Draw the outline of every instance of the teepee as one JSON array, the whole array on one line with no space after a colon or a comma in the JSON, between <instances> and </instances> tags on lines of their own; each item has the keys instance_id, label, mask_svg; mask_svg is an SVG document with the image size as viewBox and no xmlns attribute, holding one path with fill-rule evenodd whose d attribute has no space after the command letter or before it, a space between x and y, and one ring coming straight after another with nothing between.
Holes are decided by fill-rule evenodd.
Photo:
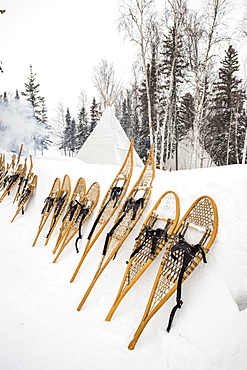
<instances>
[{"instance_id":1,"label":"teepee","mask_svg":"<svg viewBox=\"0 0 247 370\"><path fill-rule=\"evenodd\" d=\"M108 64L107 60L102 59L98 66L94 68L93 82L98 91L103 102L104 102L105 110L100 120L77 154L76 157L87 163L107 164L122 165L129 148L130 142L121 125L114 113L111 107L118 97L122 89L121 83L117 81L112 64ZM142 167L143 163L138 155L134 150L134 166Z\"/></svg>"},{"instance_id":2,"label":"teepee","mask_svg":"<svg viewBox=\"0 0 247 370\"><path fill-rule=\"evenodd\" d=\"M190 135L186 137L178 143L178 169L181 170L186 170L196 168L203 168L212 167L216 166L212 159L210 157L208 153L200 146L197 154L196 161L195 165L192 164L192 146L191 142ZM172 157L165 162L165 169L168 170L176 170L176 166L175 157Z\"/></svg>"},{"instance_id":3,"label":"teepee","mask_svg":"<svg viewBox=\"0 0 247 370\"><path fill-rule=\"evenodd\" d=\"M107 164L122 165L129 148L130 142L121 125L110 106L107 106L100 120L92 132L76 155L76 157L87 163ZM134 150L134 166L143 167L143 162Z\"/></svg>"}]
</instances>

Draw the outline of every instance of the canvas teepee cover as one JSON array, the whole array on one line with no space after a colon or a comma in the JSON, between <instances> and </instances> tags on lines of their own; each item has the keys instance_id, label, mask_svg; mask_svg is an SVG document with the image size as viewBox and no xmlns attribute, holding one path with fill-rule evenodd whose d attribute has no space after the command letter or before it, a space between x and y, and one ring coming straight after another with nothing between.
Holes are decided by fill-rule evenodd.
<instances>
[{"instance_id":1,"label":"canvas teepee cover","mask_svg":"<svg viewBox=\"0 0 247 370\"><path fill-rule=\"evenodd\" d=\"M116 117L110 106L107 106L100 120L77 154L76 157L87 163L107 164L122 165L126 155L129 148L130 142L128 138ZM134 150L134 166L143 166L143 163L137 153Z\"/></svg>"},{"instance_id":2,"label":"canvas teepee cover","mask_svg":"<svg viewBox=\"0 0 247 370\"><path fill-rule=\"evenodd\" d=\"M195 168L192 162L192 146L191 141L189 138L189 134L188 137L186 137L178 143L178 169L181 170L186 170L196 168L204 168L211 167L215 166L215 164L212 160L207 152L200 146L199 149L199 153L197 154ZM165 164L166 171L167 170L176 170L176 168L175 157L168 159Z\"/></svg>"}]
</instances>

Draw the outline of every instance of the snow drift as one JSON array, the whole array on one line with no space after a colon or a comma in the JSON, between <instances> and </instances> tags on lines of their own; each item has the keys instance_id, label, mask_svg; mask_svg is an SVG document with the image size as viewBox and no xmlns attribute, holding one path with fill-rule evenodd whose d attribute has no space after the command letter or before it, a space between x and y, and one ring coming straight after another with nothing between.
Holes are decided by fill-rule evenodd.
<instances>
[{"instance_id":1,"label":"snow drift","mask_svg":"<svg viewBox=\"0 0 247 370\"><path fill-rule=\"evenodd\" d=\"M78 312L76 308L91 281L99 262L106 233L114 222L114 217L89 253L74 283L69 282L86 243L86 239L97 213L98 208L119 167L114 165L87 164L76 158L48 157L34 159L34 171L39 177L36 193L28 204L24 215L18 215L14 222L10 223L15 211L15 206L12 202L12 192L0 205L1 250L0 267L1 274L0 297L0 319L1 327L0 350L0 368L7 370L75 370L79 369L94 370L170 369L223 370L245 370L247 361L246 343L247 339L247 250L246 246L247 222L246 214L247 204L247 165L237 165L185 171L169 172L157 170L150 201L142 217L121 248L115 260L111 262L99 279L82 310ZM169 300L149 322L133 351L129 351L127 347L141 319L163 252L153 263L122 301L110 323L104 320L114 300L136 237L147 214L161 195L168 190L174 190L180 198L181 218L193 201L203 195L211 196L218 206L219 224L217 237L207 257L208 264L200 264L182 286L183 308L177 312L170 334L166 332L167 321L171 310L175 303L175 294ZM71 176L72 190L79 176L85 177L87 188L95 181L99 182L101 189L100 202L83 228L83 237L79 244L80 254L76 253L72 240L56 263L51 263L54 257L52 253L58 232L57 226L48 245L44 246L47 229L43 230L35 247L31 247L36 234L44 201L56 176L62 178L67 173ZM141 169L135 168L127 194L139 176Z\"/></svg>"}]
</instances>

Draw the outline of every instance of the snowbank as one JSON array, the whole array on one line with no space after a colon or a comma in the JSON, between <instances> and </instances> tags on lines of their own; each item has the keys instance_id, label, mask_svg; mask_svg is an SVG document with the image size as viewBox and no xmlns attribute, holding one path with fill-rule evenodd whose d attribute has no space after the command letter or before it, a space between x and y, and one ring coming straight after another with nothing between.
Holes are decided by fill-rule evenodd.
<instances>
[{"instance_id":1,"label":"snowbank","mask_svg":"<svg viewBox=\"0 0 247 370\"><path fill-rule=\"evenodd\" d=\"M0 291L0 320L1 326L0 349L0 368L6 370L105 370L160 369L179 370L188 369L195 370L242 370L246 369L247 357L246 345L247 341L247 255L246 240L247 220L246 216L247 202L247 165L239 165L173 172L157 171L149 204L141 219L120 250L115 260L111 262L101 276L80 312L76 308L93 277L101 256L105 234L114 221L114 217L89 253L74 283L68 283L83 251L88 233L95 218L99 206L119 167L112 165L100 165L86 164L75 158L54 157L50 158L34 158L34 172L39 176L38 187L24 214L18 216L14 222L10 223L16 209L11 195L0 203L1 254L0 263L1 278ZM208 263L199 265L183 285L183 308L177 312L170 334L166 332L167 321L171 310L175 303L174 295L149 322L133 351L127 349L142 316L163 253L159 256L123 300L110 322L104 320L114 300L136 237L146 216L158 198L167 190L176 191L181 201L181 217L195 199L203 195L209 195L216 201L219 215L219 226L217 238L207 257ZM52 263L58 227L53 234L48 245L44 247L47 228L42 231L35 247L31 245L36 234L44 201L56 176L62 178L67 173L71 176L72 190L79 176L85 177L87 188L95 181L99 181L101 194L98 206L83 228L83 237L79 244L80 254L76 253L73 241L68 245L56 263ZM129 191L139 176L141 169L134 169Z\"/></svg>"}]
</instances>

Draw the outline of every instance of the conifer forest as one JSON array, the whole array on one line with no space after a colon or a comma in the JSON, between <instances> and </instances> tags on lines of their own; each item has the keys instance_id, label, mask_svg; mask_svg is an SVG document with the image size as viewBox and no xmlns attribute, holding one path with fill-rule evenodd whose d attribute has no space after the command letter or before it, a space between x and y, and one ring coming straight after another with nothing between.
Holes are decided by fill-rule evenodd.
<instances>
[{"instance_id":1,"label":"conifer forest","mask_svg":"<svg viewBox=\"0 0 247 370\"><path fill-rule=\"evenodd\" d=\"M42 88L34 65L30 65L30 72L23 84L23 91L3 92L0 85L0 146L4 147L3 139L8 128L4 120L4 112L11 111L22 115L30 124L30 132L25 132L25 145L32 142L34 149L42 154L52 145L57 147L63 155L74 156L81 147L96 125L104 111L106 105L111 105L129 139L135 138L135 148L140 157L145 161L151 145L154 145L156 163L159 168L167 169L169 160L174 159L174 169L179 170L178 148L185 141L190 153L191 167L195 169L198 157L202 159L205 151L210 158L212 163L217 166L246 163L247 139L247 95L246 90L247 76L244 61L246 54L241 46L247 37L247 6L243 12L242 21L234 25L234 15L231 15L231 6L227 0L205 0L202 7L198 10L193 9L186 0L169 0L162 3L162 8L157 6L157 0L120 0L118 8L118 18L116 24L116 30L125 41L132 43L136 53L136 58L133 62L132 73L127 83L123 83L116 73L113 64L104 57L93 69L92 83L94 83L96 93L94 97L89 96L83 85L78 99L79 103L78 110L74 118L71 114L70 108L62 103L58 105L52 114L47 110L45 97L41 95ZM18 144L13 135L6 150L18 150ZM4 73L4 64L0 63L0 74ZM0 20L6 13L2 10L0 16Z\"/></svg>"}]
</instances>

